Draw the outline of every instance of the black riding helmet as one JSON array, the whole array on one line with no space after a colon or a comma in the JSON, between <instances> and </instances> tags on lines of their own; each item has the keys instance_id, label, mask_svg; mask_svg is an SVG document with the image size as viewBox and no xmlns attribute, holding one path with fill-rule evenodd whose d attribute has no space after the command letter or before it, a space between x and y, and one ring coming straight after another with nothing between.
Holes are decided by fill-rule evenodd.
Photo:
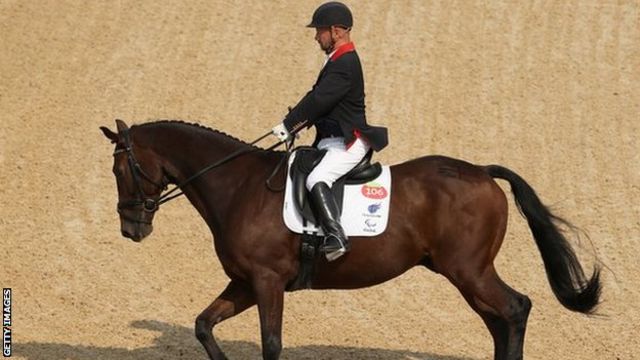
<instances>
[{"instance_id":1,"label":"black riding helmet","mask_svg":"<svg viewBox=\"0 0 640 360\"><path fill-rule=\"evenodd\" d=\"M353 25L353 20L351 12L345 4L331 1L323 4L317 8L313 14L311 23L307 25L307 27L316 28L322 27L341 26L350 29Z\"/></svg>"}]
</instances>

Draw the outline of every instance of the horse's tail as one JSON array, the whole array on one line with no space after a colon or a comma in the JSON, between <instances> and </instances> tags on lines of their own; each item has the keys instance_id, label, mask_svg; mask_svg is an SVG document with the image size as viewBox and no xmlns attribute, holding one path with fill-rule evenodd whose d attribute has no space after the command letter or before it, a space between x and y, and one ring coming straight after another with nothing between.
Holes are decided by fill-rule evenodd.
<instances>
[{"instance_id":1,"label":"horse's tail","mask_svg":"<svg viewBox=\"0 0 640 360\"><path fill-rule=\"evenodd\" d=\"M496 165L485 166L487 173L494 178L507 180L510 184L516 203L521 214L526 218L544 262L548 280L556 297L563 306L570 310L589 314L593 312L599 301L601 289L599 266L595 266L592 276L587 279L574 251L569 243L556 224L565 224L572 228L574 227L566 221L552 214L548 208L544 205L529 184L517 174L507 168Z\"/></svg>"}]
</instances>

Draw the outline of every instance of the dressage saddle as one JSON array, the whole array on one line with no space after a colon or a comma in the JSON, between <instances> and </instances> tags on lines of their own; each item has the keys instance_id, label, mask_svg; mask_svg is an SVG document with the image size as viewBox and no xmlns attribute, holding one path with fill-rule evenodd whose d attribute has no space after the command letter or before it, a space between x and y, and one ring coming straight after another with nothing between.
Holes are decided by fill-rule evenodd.
<instances>
[{"instance_id":1,"label":"dressage saddle","mask_svg":"<svg viewBox=\"0 0 640 360\"><path fill-rule=\"evenodd\" d=\"M307 221L317 224L316 220L309 202L309 196L306 186L306 180L309 174L322 159L326 153L326 150L322 150L312 147L299 147L295 153L295 158L291 166L290 174L294 200L295 205L297 209ZM343 195L345 184L364 184L373 180L379 176L382 171L382 166L377 162L371 165L373 150L369 150L362 160L350 171L335 182L331 189L338 206L342 209Z\"/></svg>"}]
</instances>

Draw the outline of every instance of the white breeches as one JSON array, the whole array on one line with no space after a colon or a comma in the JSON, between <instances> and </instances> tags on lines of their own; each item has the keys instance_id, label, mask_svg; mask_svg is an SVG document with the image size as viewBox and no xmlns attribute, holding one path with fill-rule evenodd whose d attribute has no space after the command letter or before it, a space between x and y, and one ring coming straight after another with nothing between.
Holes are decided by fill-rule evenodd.
<instances>
[{"instance_id":1,"label":"white breeches","mask_svg":"<svg viewBox=\"0 0 640 360\"><path fill-rule=\"evenodd\" d=\"M327 152L320 162L308 176L306 183L306 188L310 191L316 183L325 182L330 188L336 180L354 168L364 157L371 147L360 138L356 138L355 142L347 149L343 137L324 138L318 143L317 148L322 150L326 149Z\"/></svg>"}]
</instances>

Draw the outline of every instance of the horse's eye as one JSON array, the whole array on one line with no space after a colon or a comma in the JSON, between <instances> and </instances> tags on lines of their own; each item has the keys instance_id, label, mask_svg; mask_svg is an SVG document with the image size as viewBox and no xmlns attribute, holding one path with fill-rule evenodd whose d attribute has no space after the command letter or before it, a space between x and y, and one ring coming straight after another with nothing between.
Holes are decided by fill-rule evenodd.
<instances>
[{"instance_id":1,"label":"horse's eye","mask_svg":"<svg viewBox=\"0 0 640 360\"><path fill-rule=\"evenodd\" d=\"M116 179L121 180L125 179L124 178L124 172L118 167L114 167L112 171L116 178Z\"/></svg>"}]
</instances>

